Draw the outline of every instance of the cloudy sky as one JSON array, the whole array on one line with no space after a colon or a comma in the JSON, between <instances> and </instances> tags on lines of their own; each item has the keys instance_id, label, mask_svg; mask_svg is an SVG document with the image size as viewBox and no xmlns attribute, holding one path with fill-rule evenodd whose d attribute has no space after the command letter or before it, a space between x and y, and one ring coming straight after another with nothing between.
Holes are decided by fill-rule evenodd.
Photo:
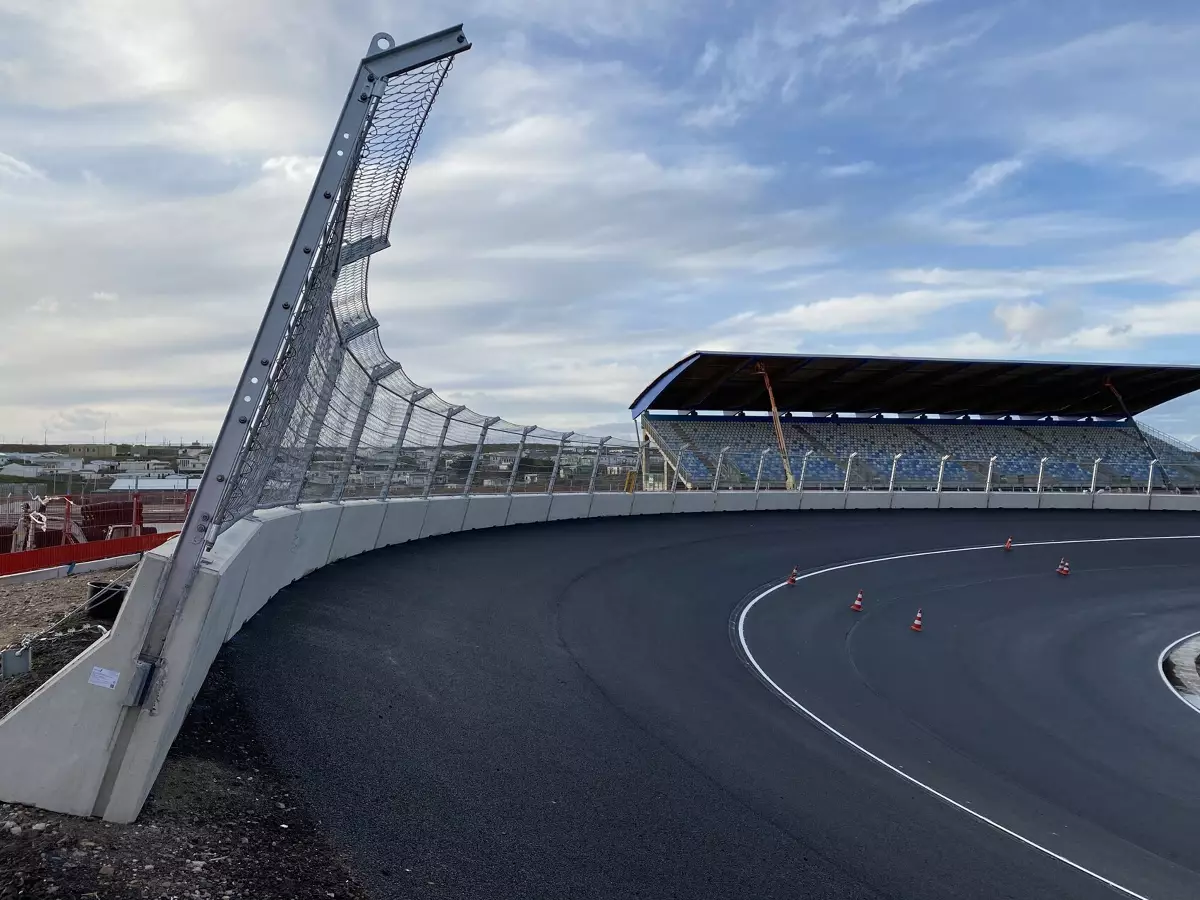
<instances>
[{"instance_id":1,"label":"cloudy sky","mask_svg":"<svg viewBox=\"0 0 1200 900\"><path fill-rule=\"evenodd\" d=\"M387 346L414 379L484 413L555 428L630 430L626 408L643 385L693 348L1197 363L1200 338L1200 12L1191 0L1133 4L1102 0L474 0L336 3L331 0L0 0L0 441L101 437L206 438L215 435L357 60L375 30L407 39L462 21L475 47L457 61L430 119L394 223L392 249L374 258L371 300ZM1193 442L1200 441L1200 401L1178 401L1147 420Z\"/></svg>"}]
</instances>

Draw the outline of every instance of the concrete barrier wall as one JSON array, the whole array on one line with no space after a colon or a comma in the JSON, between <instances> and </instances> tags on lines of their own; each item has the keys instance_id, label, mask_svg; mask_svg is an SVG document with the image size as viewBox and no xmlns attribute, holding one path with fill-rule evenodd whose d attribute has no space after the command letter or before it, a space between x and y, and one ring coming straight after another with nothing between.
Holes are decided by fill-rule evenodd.
<instances>
[{"instance_id":1,"label":"concrete barrier wall","mask_svg":"<svg viewBox=\"0 0 1200 900\"><path fill-rule=\"evenodd\" d=\"M328 563L389 545L464 530L587 517L753 510L964 508L1082 508L1111 509L1200 510L1200 496L1124 494L1085 494L885 492L680 491L676 493L582 494L444 497L326 503L262 511L228 529L204 560L187 601L172 625L165 652L167 663L151 710L124 707L135 661L153 609L155 591L174 541L146 554L114 628L0 721L0 799L81 815L101 815L112 821L131 821L136 815L219 647L285 585ZM116 688L103 687L104 677L92 678L93 667L115 674ZM110 757L122 734L129 738L125 756Z\"/></svg>"}]
</instances>

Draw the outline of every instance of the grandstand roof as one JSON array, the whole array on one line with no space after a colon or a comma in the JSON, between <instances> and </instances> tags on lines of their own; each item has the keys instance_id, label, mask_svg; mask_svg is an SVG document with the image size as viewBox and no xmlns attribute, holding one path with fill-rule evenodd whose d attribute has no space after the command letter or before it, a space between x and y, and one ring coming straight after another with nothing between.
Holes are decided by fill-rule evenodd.
<instances>
[{"instance_id":1,"label":"grandstand roof","mask_svg":"<svg viewBox=\"0 0 1200 900\"><path fill-rule=\"evenodd\" d=\"M1200 366L1181 366L924 359L848 356L758 354L697 351L673 366L648 385L630 407L635 417L648 410L685 410L760 411L770 408L763 379L757 368L760 363L768 373L779 411L1056 416L1124 416L1120 403L1107 386L1110 381L1121 394L1130 413L1136 414L1200 388Z\"/></svg>"}]
</instances>

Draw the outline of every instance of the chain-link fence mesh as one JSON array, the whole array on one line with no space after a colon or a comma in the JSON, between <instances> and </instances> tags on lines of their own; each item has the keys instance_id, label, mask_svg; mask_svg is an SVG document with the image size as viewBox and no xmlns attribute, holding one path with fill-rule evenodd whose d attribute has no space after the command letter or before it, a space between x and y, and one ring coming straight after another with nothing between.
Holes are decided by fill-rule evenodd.
<instances>
[{"instance_id":1,"label":"chain-link fence mesh","mask_svg":"<svg viewBox=\"0 0 1200 900\"><path fill-rule=\"evenodd\" d=\"M472 493L626 490L663 480L661 457L627 440L593 437L523 426L457 406L412 381L384 349L367 298L369 255L386 248L392 216L427 116L453 61L444 59L388 79L357 145L357 157L326 229L278 359L271 364L268 389L228 490L218 524L222 529L257 508L327 500L437 496ZM658 463L657 475L641 476L646 462Z\"/></svg>"}]
</instances>

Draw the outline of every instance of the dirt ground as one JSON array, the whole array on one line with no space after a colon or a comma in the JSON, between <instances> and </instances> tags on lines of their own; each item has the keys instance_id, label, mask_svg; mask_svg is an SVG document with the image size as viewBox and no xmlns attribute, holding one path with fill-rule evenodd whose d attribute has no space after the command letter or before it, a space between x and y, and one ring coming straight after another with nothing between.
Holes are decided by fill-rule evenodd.
<instances>
[{"instance_id":1,"label":"dirt ground","mask_svg":"<svg viewBox=\"0 0 1200 900\"><path fill-rule=\"evenodd\" d=\"M129 582L133 571L116 569L69 576L48 581L7 584L0 579L0 648L20 641L23 635L40 631L53 623L86 600L87 583L92 580Z\"/></svg>"},{"instance_id":2,"label":"dirt ground","mask_svg":"<svg viewBox=\"0 0 1200 900\"><path fill-rule=\"evenodd\" d=\"M367 899L367 894L312 819L302 811L267 756L219 657L194 703L137 823L120 825L0 803L0 898L54 898L58 900L282 900ZM50 625L86 599L86 582L108 573L93 574L0 590L0 646ZM0 680L0 716L101 634L84 616L77 616L57 628L55 637L34 644L34 673Z\"/></svg>"}]
</instances>

